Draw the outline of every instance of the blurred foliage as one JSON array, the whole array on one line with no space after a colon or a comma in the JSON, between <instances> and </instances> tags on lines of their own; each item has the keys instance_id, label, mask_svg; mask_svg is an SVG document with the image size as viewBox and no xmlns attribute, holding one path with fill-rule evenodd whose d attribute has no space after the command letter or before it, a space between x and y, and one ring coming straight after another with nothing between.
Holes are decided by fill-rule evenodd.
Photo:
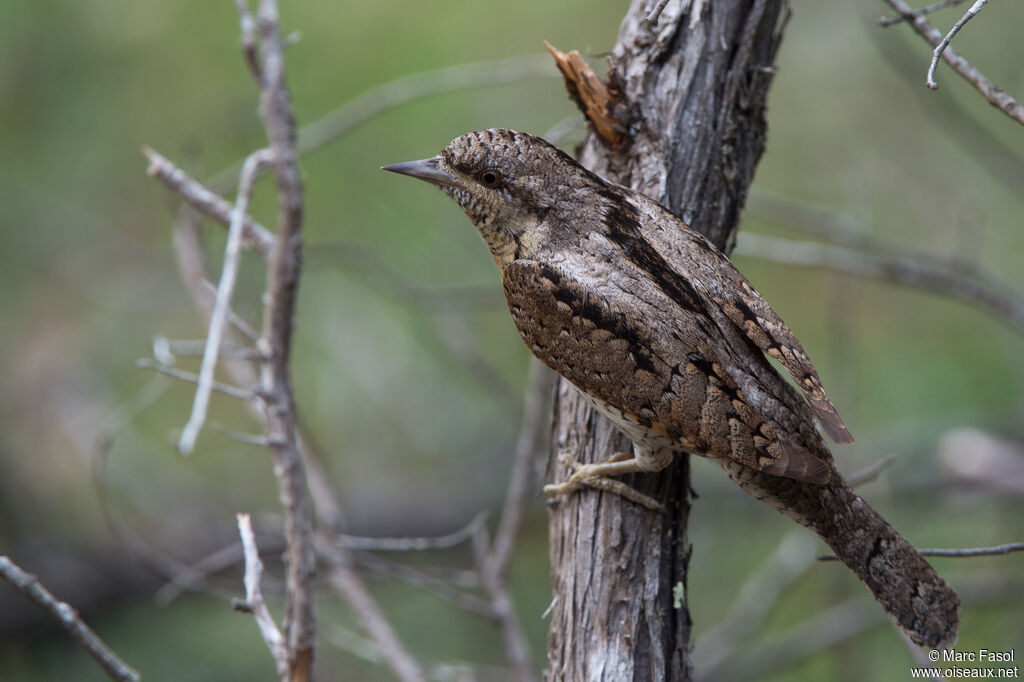
<instances>
[{"instance_id":1,"label":"blurred foliage","mask_svg":"<svg viewBox=\"0 0 1024 682\"><path fill-rule=\"evenodd\" d=\"M233 3L169 0L4 1L0 6L0 208L5 243L0 255L0 416L0 548L69 601L148 680L273 679L273 669L251 621L231 612L225 597L243 593L237 573L219 575L212 594L192 594L161 606L152 597L160 581L143 571L103 522L101 496L129 537L180 561L193 561L233 538L234 511L253 511L268 532L278 523L276 494L268 455L207 430L190 460L176 456L170 439L187 417L192 389L171 382L152 405L125 421L154 378L133 361L149 354L150 337L198 338L203 331L177 275L169 228L175 201L145 174L139 146L149 144L200 177L208 177L264 143L254 87L239 52ZM444 312L381 286L378 262L422 287L463 287L498 294L497 276L484 246L458 208L428 187L379 173L378 165L431 155L466 130L502 126L543 133L575 113L553 68L552 77L427 97L390 109L302 160L307 193L307 266L302 286L294 364L300 411L325 452L353 534L444 534L501 503L528 356L501 302ZM881 3L797 0L782 48L769 110L770 140L754 186L852 216L876 234L991 271L1014 290L1023 292L1024 131L985 102L943 64L937 93L923 87L930 50L905 27L877 28ZM898 462L863 493L918 545L969 546L1022 540L1022 496L960 486L938 466L935 443L952 427L972 426L1010 439L1024 439L1024 339L983 311L918 291L746 258L738 264L803 340L858 442L835 453L849 473L893 452ZM284 27L302 32L286 64L299 123L307 123L382 82L432 68L541 52L544 38L562 49L580 49L597 63L611 47L626 3L602 1L483 3L402 1L373 3L283 3ZM741 585L791 525L730 486L712 464L697 461L690 602L698 637L721 617ZM383 578L371 583L415 655L426 662L500 664L501 640L490 625L415 588ZM4 587L0 587L0 679L103 679L85 655ZM881 626L799 663L769 679L904 679L911 659L891 628ZM1024 92L1024 65L1019 40L1024 4L994 2L955 39L954 47L1010 93ZM538 663L543 660L546 623L539 618L549 598L543 504L537 496L512 568L511 584ZM864 589L842 568L820 564L782 595L765 628L782 629ZM959 648L1006 649L1024 644L1021 593L984 608L967 605ZM955 586L996 573L1021 576L1024 556L934 562ZM386 671L324 642L317 653L323 678L389 679ZM436 333L456 321L493 370L492 380L479 382ZM262 287L260 262L247 257L235 309L254 320ZM217 396L211 418L241 431L259 429L242 407ZM328 641L335 627L355 628L350 614L325 593L319 618ZM805 239L807 235L749 212L741 229ZM431 566L469 566L469 554L461 550L401 559ZM272 226L274 208L266 180L258 185L255 214ZM223 249L224 231L208 232L211 260ZM934 20L944 30L957 16L948 10ZM100 589L99 577L134 575Z\"/></svg>"}]
</instances>

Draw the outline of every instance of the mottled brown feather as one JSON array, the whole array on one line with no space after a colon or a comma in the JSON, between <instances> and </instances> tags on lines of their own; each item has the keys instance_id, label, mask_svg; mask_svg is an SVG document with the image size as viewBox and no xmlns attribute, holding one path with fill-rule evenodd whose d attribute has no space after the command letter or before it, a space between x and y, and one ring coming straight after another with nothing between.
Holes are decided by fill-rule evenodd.
<instances>
[{"instance_id":1,"label":"mottled brown feather","mask_svg":"<svg viewBox=\"0 0 1024 682\"><path fill-rule=\"evenodd\" d=\"M587 287L561 268L545 263L520 259L503 267L504 290L514 321L524 340L538 358L561 373L584 392L612 406L654 434L647 437L650 449L670 448L715 458L728 458L765 473L816 483L828 482L830 474L827 464L791 439L780 436L780 431L744 399L743 392L714 356L712 345L688 338L652 336L648 327L635 325L618 303Z\"/></svg>"}]
</instances>

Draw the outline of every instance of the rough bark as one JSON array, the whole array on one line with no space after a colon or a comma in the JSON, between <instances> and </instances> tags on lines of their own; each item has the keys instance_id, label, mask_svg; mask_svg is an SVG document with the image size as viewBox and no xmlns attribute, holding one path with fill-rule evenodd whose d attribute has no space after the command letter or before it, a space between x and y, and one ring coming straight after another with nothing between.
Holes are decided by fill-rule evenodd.
<instances>
[{"instance_id":1,"label":"rough bark","mask_svg":"<svg viewBox=\"0 0 1024 682\"><path fill-rule=\"evenodd\" d=\"M628 130L627 143L612 151L590 134L579 153L580 162L607 178L639 190L661 202L724 249L731 246L738 218L765 140L765 102L786 8L784 0L724 0L713 2L671 0L654 16L659 0L634 0L623 22L612 58L611 79L623 99L617 116ZM690 556L687 528L690 501L689 458L681 456L660 474L627 477L626 483L662 502L669 512L662 515L611 494L585 491L550 505L549 522L554 602L549 640L547 680L689 680L692 669L689 656L691 621L687 606L687 567ZM630 443L588 405L564 379L556 391L551 452L582 462L604 461L615 451L629 451ZM560 461L552 468L554 480L564 480L571 472Z\"/></svg>"}]
</instances>

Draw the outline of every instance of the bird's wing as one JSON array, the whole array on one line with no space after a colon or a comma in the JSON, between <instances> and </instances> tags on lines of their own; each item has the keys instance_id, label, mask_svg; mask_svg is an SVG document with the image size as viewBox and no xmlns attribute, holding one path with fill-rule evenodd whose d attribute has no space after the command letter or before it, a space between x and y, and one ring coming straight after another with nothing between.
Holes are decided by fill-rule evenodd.
<instances>
[{"instance_id":1,"label":"bird's wing","mask_svg":"<svg viewBox=\"0 0 1024 682\"><path fill-rule=\"evenodd\" d=\"M721 266L702 270L701 276L693 278L694 286L725 313L729 320L753 343L781 363L793 378L817 414L826 432L837 443L851 443L855 441L825 391L817 372L801 345L786 324L727 258L721 253ZM690 230L689 239L693 241L701 240L706 243L696 245L706 251L711 245L702 235Z\"/></svg>"},{"instance_id":2,"label":"bird's wing","mask_svg":"<svg viewBox=\"0 0 1024 682\"><path fill-rule=\"evenodd\" d=\"M643 312L642 306L628 316L619 303L553 264L519 259L503 267L503 282L508 305L521 336L536 356L590 396L611 406L625 418L660 436L676 448L711 457L728 457L756 470L793 479L822 483L829 479L828 465L799 445L780 437L776 429L751 407L732 378L716 361L710 344L682 338L675 332L652 332L652 325L630 322Z\"/></svg>"}]
</instances>

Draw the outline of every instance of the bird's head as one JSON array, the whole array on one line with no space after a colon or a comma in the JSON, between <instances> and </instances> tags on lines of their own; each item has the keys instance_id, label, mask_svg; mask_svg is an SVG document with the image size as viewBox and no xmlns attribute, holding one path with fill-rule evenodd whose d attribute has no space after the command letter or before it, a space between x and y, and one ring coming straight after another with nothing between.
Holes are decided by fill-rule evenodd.
<instances>
[{"instance_id":1,"label":"bird's head","mask_svg":"<svg viewBox=\"0 0 1024 682\"><path fill-rule=\"evenodd\" d=\"M552 209L563 211L573 210L573 202L585 200L578 190L601 181L580 166L570 157L539 137L506 129L490 129L466 134L453 140L439 155L426 159L384 166L386 170L418 178L436 185L459 203L486 241L499 267L519 258L532 258L544 240L550 237L546 218Z\"/></svg>"}]
</instances>

